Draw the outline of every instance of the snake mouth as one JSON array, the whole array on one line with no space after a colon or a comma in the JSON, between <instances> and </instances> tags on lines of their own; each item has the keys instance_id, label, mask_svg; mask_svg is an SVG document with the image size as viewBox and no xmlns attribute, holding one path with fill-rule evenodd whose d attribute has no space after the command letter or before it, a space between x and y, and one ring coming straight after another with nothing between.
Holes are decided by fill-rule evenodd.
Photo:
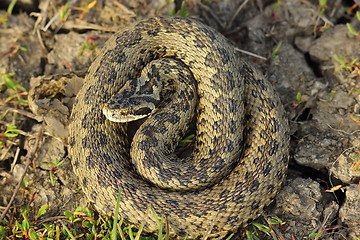
<instances>
[{"instance_id":1,"label":"snake mouth","mask_svg":"<svg viewBox=\"0 0 360 240\"><path fill-rule=\"evenodd\" d=\"M142 112L138 112L135 114L128 110L118 111L121 113L119 114L113 113L109 113L105 111L103 111L103 112L107 119L113 122L124 123L126 123L142 119L148 117L151 113L152 112L149 108L150 111L145 110Z\"/></svg>"},{"instance_id":2,"label":"snake mouth","mask_svg":"<svg viewBox=\"0 0 360 240\"><path fill-rule=\"evenodd\" d=\"M105 105L102 110L103 114L105 115L107 119L113 122L125 123L129 122L134 121L148 117L154 110L152 107L155 107L152 105L146 106L135 109L129 108L111 108L110 109L108 105Z\"/></svg>"},{"instance_id":3,"label":"snake mouth","mask_svg":"<svg viewBox=\"0 0 360 240\"><path fill-rule=\"evenodd\" d=\"M147 107L142 107L144 108L141 108L133 112L132 115L143 116L149 116L152 112L153 110L151 108Z\"/></svg>"}]
</instances>

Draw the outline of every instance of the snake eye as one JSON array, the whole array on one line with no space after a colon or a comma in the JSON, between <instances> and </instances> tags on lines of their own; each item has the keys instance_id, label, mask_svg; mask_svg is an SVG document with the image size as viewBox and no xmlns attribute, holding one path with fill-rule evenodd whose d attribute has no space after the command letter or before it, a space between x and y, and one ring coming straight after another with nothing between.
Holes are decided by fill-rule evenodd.
<instances>
[{"instance_id":1,"label":"snake eye","mask_svg":"<svg viewBox=\"0 0 360 240\"><path fill-rule=\"evenodd\" d=\"M121 115L126 116L130 114L130 110L126 109L120 111Z\"/></svg>"}]
</instances>

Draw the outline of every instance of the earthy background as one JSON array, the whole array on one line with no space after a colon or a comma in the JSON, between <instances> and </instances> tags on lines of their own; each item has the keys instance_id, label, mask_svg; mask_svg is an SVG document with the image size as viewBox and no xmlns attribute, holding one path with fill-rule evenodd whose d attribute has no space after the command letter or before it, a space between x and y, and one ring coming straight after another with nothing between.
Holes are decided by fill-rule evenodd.
<instances>
[{"instance_id":1,"label":"earthy background","mask_svg":"<svg viewBox=\"0 0 360 240\"><path fill-rule=\"evenodd\" d=\"M279 1L263 0L244 1L240 0L192 0L185 1L178 15L196 18L213 27L231 40L243 54L244 58L258 67L268 78L278 91L289 117L291 129L291 152L288 178L282 190L274 202L258 221L267 224L265 220L277 215L284 223L269 226L277 239L360 239L360 19L359 0L340 1L288 0ZM18 0L12 10L8 8L12 1L0 0L0 215L0 223L8 239L14 239L15 235L9 230L24 218L23 207L29 205L34 212L46 203L50 209L40 218L32 217L33 229L39 229L43 223L59 225L65 211L73 211L79 206L86 206L87 202L71 169L66 149L67 121L73 99L80 86L89 65L110 35L131 22L151 16L174 14L175 4L164 0L106 0L100 1ZM14 192L16 196L10 208L6 209ZM232 239L242 239L239 234ZM25 237L27 233L21 233L20 238ZM261 239L272 238L263 235ZM52 89L44 93L42 89Z\"/></svg>"}]
</instances>

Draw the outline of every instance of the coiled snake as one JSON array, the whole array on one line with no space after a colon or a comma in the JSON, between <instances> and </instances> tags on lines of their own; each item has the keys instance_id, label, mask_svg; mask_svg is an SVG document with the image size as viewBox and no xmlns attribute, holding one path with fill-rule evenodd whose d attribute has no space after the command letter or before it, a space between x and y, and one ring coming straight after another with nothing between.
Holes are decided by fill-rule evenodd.
<instances>
[{"instance_id":1,"label":"coiled snake","mask_svg":"<svg viewBox=\"0 0 360 240\"><path fill-rule=\"evenodd\" d=\"M175 17L171 18L152 18L139 22L120 31L109 39L101 54L91 65L83 86L76 98L71 117L69 145L74 172L79 177L85 193L99 211L103 213L114 211L119 190L121 195L120 215L130 222L137 225L146 222L145 229L149 232L157 232L156 220L146 210L151 209L159 216L166 218L171 236L186 236L190 239L201 238L221 238L258 216L277 194L286 175L289 143L288 125L282 105L270 84L248 64L241 60L231 44L221 35L210 28L193 20ZM173 152L178 140L183 136L194 113L196 117L196 138L191 155L184 158L177 157ZM137 131L130 146L127 133L127 119L133 120L138 115L146 116L151 115ZM195 108L197 113L187 112ZM164 83L156 81L163 78ZM122 115L126 120L118 119Z\"/></svg>"}]
</instances>

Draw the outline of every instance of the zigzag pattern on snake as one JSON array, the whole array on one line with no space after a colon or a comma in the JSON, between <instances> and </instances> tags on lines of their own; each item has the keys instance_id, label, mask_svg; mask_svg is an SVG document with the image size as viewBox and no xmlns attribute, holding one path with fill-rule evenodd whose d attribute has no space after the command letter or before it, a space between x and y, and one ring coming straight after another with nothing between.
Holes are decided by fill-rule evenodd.
<instances>
[{"instance_id":1,"label":"zigzag pattern on snake","mask_svg":"<svg viewBox=\"0 0 360 240\"><path fill-rule=\"evenodd\" d=\"M257 217L276 195L285 179L288 160L289 138L288 124L280 101L269 82L251 66L240 58L232 46L223 36L207 26L190 19L174 17L165 18L159 17L141 21L122 30L111 37L101 53L92 64L74 104L70 124L69 151L74 170L87 196L100 212L107 213L114 211L118 194L121 193L120 215L131 223L139 225L146 220L145 231L156 232L158 227L154 218L146 211L151 208L158 216L166 217L171 238L186 236L190 239L207 238L222 238ZM192 79L189 84L189 94L184 92L187 87L170 86L160 97L161 102L147 105L159 107L151 112L145 107L140 111L151 115L136 132L131 144L128 139L127 123L110 121L113 109L124 101L130 102L133 82L146 85L153 81L164 78L166 82L180 81L183 77ZM190 157L180 158L171 152L186 131L188 123L183 123L184 118L190 120L196 114L196 139ZM177 65L182 76L177 78L166 72L167 65ZM154 88L142 87L151 94ZM144 68L151 68L150 72L142 73ZM197 109L194 113L186 113L193 108ZM149 76L150 80L143 80L143 76ZM177 99L186 94L185 100ZM162 61L153 65L152 61ZM123 91L126 85L130 90ZM190 92L194 89L195 95Z\"/></svg>"}]
</instances>

